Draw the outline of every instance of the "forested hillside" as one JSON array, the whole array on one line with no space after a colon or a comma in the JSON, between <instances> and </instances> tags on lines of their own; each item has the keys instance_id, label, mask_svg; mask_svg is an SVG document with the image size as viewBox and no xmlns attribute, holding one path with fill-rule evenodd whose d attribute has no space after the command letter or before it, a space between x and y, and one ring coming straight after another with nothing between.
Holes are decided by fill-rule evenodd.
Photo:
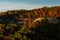
<instances>
[{"instance_id":1,"label":"forested hillside","mask_svg":"<svg viewBox=\"0 0 60 40\"><path fill-rule=\"evenodd\" d=\"M9 10L5 12L1 12L0 15L0 40L59 40L60 38L60 6L55 6L53 7L47 7L39 8L31 10L24 10L26 9L18 10Z\"/></svg>"}]
</instances>

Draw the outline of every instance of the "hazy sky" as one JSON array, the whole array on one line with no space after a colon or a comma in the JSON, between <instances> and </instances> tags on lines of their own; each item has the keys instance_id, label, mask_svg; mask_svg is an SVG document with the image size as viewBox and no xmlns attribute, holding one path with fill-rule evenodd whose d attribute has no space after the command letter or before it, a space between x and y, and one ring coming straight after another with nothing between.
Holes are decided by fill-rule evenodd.
<instances>
[{"instance_id":1,"label":"hazy sky","mask_svg":"<svg viewBox=\"0 0 60 40\"><path fill-rule=\"evenodd\" d=\"M45 6L60 6L60 0L0 0L0 11L12 10L16 9L14 10L19 9L30 9L39 8Z\"/></svg>"}]
</instances>

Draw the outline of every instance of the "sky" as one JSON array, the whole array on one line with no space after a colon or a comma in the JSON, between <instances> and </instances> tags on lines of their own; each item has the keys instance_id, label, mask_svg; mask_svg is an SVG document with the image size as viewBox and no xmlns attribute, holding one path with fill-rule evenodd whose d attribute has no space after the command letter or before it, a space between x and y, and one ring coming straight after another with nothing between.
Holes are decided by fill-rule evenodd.
<instances>
[{"instance_id":1,"label":"sky","mask_svg":"<svg viewBox=\"0 0 60 40\"><path fill-rule=\"evenodd\" d=\"M54 6L60 6L60 0L0 0L0 12L10 10L14 10L25 9L30 10L36 8L40 8L45 6L49 7Z\"/></svg>"}]
</instances>

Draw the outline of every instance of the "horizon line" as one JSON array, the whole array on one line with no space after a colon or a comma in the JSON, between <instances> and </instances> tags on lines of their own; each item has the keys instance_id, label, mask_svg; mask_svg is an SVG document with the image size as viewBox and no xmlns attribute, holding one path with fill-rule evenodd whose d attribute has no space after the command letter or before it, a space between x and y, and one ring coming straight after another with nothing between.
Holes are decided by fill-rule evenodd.
<instances>
[{"instance_id":1,"label":"horizon line","mask_svg":"<svg viewBox=\"0 0 60 40\"><path fill-rule=\"evenodd\" d=\"M22 8L21 9L19 8L19 9L8 9L8 10L0 11L0 14L1 12L13 11L13 10L34 10L34 9L39 9L39 8L48 7L49 8L49 7L56 7L56 6L41 6L41 7L31 8L32 9ZM58 6L57 7L58 7Z\"/></svg>"}]
</instances>

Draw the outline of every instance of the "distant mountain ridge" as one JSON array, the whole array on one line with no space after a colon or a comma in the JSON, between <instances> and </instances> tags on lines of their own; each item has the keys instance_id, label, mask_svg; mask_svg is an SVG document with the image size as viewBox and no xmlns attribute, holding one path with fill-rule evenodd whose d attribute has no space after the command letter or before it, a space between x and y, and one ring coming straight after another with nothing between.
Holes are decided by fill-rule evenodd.
<instances>
[{"instance_id":1,"label":"distant mountain ridge","mask_svg":"<svg viewBox=\"0 0 60 40\"><path fill-rule=\"evenodd\" d=\"M48 18L57 18L57 17L60 17L60 6L54 6L54 7L43 7L43 8L33 9L33 10L11 10L6 12L2 12L0 13L0 19L5 20L6 22L9 22L9 19L11 21L11 20L14 20L14 23L17 21L19 22L19 21L23 21L23 23L24 25L31 26L33 24L33 21L38 18L43 17L45 18L45 17L48 17ZM0 20L0 23L2 23L1 20ZM8 20L8 21L7 21ZM4 23L4 22L3 23Z\"/></svg>"},{"instance_id":2,"label":"distant mountain ridge","mask_svg":"<svg viewBox=\"0 0 60 40\"><path fill-rule=\"evenodd\" d=\"M5 12L1 12L0 15L1 16L5 15L9 14L7 15L17 14L21 14L27 16L25 15L29 16L28 15L32 16L33 15L42 17L40 16L50 16L50 17L53 16L51 17L56 16L59 14L60 14L60 6L55 6L53 7L47 7L39 8L31 10L24 10L26 9L18 10L9 10ZM51 15L51 14L52 14L53 15Z\"/></svg>"}]
</instances>

